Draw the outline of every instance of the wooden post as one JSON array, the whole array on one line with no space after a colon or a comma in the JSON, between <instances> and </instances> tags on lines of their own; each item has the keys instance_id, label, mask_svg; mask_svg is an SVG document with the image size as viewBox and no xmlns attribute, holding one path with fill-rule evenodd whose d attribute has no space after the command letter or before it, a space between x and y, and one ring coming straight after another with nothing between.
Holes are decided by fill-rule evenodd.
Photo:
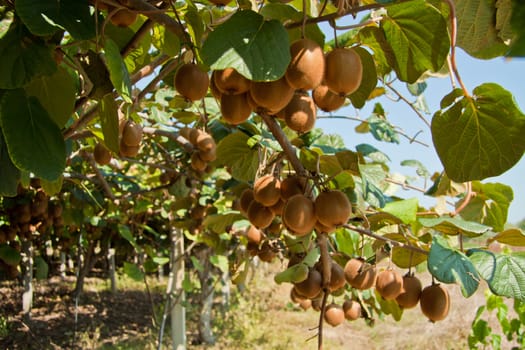
<instances>
[{"instance_id":1,"label":"wooden post","mask_svg":"<svg viewBox=\"0 0 525 350\"><path fill-rule=\"evenodd\" d=\"M27 239L22 242L22 249L23 255L22 259L23 273L23 287L24 291L22 296L22 300L23 316L26 322L30 321L31 317L31 310L33 302L33 286L32 282L33 276L33 248L32 241Z\"/></svg>"},{"instance_id":2,"label":"wooden post","mask_svg":"<svg viewBox=\"0 0 525 350\"><path fill-rule=\"evenodd\" d=\"M185 277L184 260L184 236L182 230L178 228L174 228L171 232L172 249L171 260L171 271L170 273L173 277L171 291L176 293L180 291L181 295L177 300L175 305L171 305L171 326L173 346L173 350L186 350L186 339L185 310L183 303L185 298L182 286ZM173 300L173 293L170 299Z\"/></svg>"},{"instance_id":3,"label":"wooden post","mask_svg":"<svg viewBox=\"0 0 525 350\"><path fill-rule=\"evenodd\" d=\"M109 274L111 289L111 294L115 294L117 290L116 283L116 276L115 255L115 249L111 247L111 242L108 242L108 256L107 254Z\"/></svg>"}]
</instances>

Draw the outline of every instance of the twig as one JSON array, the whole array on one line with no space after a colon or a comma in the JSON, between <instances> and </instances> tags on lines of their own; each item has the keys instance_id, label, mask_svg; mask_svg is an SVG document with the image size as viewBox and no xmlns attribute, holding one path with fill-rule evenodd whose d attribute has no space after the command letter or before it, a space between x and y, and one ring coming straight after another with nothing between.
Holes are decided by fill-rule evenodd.
<instances>
[{"instance_id":1,"label":"twig","mask_svg":"<svg viewBox=\"0 0 525 350\"><path fill-rule=\"evenodd\" d=\"M395 240L373 233L372 231L355 226L353 225L345 224L341 226L346 228L357 232L363 235L365 235L381 241L389 242L393 246L413 251L421 254L428 255L428 251L424 249L411 245L405 244Z\"/></svg>"},{"instance_id":2,"label":"twig","mask_svg":"<svg viewBox=\"0 0 525 350\"><path fill-rule=\"evenodd\" d=\"M476 194L476 193L472 191L472 185L471 181L466 183L467 188L465 196L461 205L457 207L457 208L451 215L451 216L455 216L461 213L462 210L468 205L470 201Z\"/></svg>"},{"instance_id":3,"label":"twig","mask_svg":"<svg viewBox=\"0 0 525 350\"><path fill-rule=\"evenodd\" d=\"M147 76L152 74L156 68L164 63L170 58L168 55L162 54L154 59L153 61L143 67L129 78L132 84L135 84L143 78Z\"/></svg>"},{"instance_id":4,"label":"twig","mask_svg":"<svg viewBox=\"0 0 525 350\"><path fill-rule=\"evenodd\" d=\"M392 84L388 82L388 83L383 81L386 86L401 100L407 104L428 127L430 127L430 123L423 115L414 105L412 102L411 102L405 97L396 89L392 86Z\"/></svg>"},{"instance_id":5,"label":"twig","mask_svg":"<svg viewBox=\"0 0 525 350\"><path fill-rule=\"evenodd\" d=\"M344 26L340 26L336 25L335 21L329 21L330 25L336 30L348 30L367 26L371 24L375 24L375 23L380 21L384 18L382 16L378 16L378 17L371 18L370 20L360 23L351 25Z\"/></svg>"},{"instance_id":6,"label":"twig","mask_svg":"<svg viewBox=\"0 0 525 350\"><path fill-rule=\"evenodd\" d=\"M162 130L150 127L144 127L143 129L143 133L153 135L161 136L166 137L176 142L182 146L188 153L192 152L194 148L193 146L187 139L180 135L176 132L172 132L164 130Z\"/></svg>"},{"instance_id":7,"label":"twig","mask_svg":"<svg viewBox=\"0 0 525 350\"><path fill-rule=\"evenodd\" d=\"M328 297L328 293L329 294L327 290L325 290L323 296L320 313L318 331L318 350L322 350L323 340L323 329L324 317L326 309L326 305Z\"/></svg>"},{"instance_id":8,"label":"twig","mask_svg":"<svg viewBox=\"0 0 525 350\"><path fill-rule=\"evenodd\" d=\"M138 101L142 100L148 93L156 89L158 83L166 76L172 71L177 68L177 67L180 63L178 60L174 60L166 65L162 71L153 79L151 81L137 96L135 99L135 103L138 103Z\"/></svg>"},{"instance_id":9,"label":"twig","mask_svg":"<svg viewBox=\"0 0 525 350\"><path fill-rule=\"evenodd\" d=\"M82 152L82 157L88 160L88 161L90 165L94 171L97 178L98 178L103 189L106 194L111 200L115 200L116 198L111 189L111 188L98 167L92 155L87 152Z\"/></svg>"},{"instance_id":10,"label":"twig","mask_svg":"<svg viewBox=\"0 0 525 350\"><path fill-rule=\"evenodd\" d=\"M411 185L389 178L384 178L385 182L388 182L397 185L401 186L404 189L411 189L425 194L426 190L415 186Z\"/></svg>"}]
</instances>

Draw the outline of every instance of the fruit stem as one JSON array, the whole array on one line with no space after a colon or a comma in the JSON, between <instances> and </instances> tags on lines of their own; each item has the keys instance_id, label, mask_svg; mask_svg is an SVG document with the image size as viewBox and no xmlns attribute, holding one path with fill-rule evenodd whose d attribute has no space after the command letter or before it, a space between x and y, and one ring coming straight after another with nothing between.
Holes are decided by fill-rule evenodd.
<instances>
[{"instance_id":1,"label":"fruit stem","mask_svg":"<svg viewBox=\"0 0 525 350\"><path fill-rule=\"evenodd\" d=\"M327 240L327 233L319 233L317 238L318 244L320 251L320 258L322 269L322 284L323 290L327 290L328 285L331 279L331 260L328 249Z\"/></svg>"}]
</instances>

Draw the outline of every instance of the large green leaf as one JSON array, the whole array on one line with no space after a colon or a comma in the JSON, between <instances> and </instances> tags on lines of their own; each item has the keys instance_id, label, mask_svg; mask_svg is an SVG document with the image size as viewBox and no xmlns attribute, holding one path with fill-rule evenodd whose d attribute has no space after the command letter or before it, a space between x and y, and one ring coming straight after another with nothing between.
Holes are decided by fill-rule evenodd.
<instances>
[{"instance_id":1,"label":"large green leaf","mask_svg":"<svg viewBox=\"0 0 525 350\"><path fill-rule=\"evenodd\" d=\"M383 209L383 211L387 212L397 217L402 220L406 224L410 224L416 221L416 215L418 207L418 198L413 198L409 199L403 200L387 203Z\"/></svg>"},{"instance_id":2,"label":"large green leaf","mask_svg":"<svg viewBox=\"0 0 525 350\"><path fill-rule=\"evenodd\" d=\"M363 68L363 74L361 83L358 89L353 93L349 96L353 106L357 108L362 108L365 104L369 97L371 93L375 88L377 84L377 73L375 64L373 56L365 49L361 47L355 47L354 50L360 57Z\"/></svg>"},{"instance_id":3,"label":"large green leaf","mask_svg":"<svg viewBox=\"0 0 525 350\"><path fill-rule=\"evenodd\" d=\"M477 271L472 263L465 254L457 250L452 249L448 244L445 239L439 236L434 236L433 242L429 254L427 263L430 273L438 280L445 283L459 283L462 293L466 297L470 296L478 289L480 277Z\"/></svg>"},{"instance_id":4,"label":"large green leaf","mask_svg":"<svg viewBox=\"0 0 525 350\"><path fill-rule=\"evenodd\" d=\"M444 217L432 218L419 218L418 221L425 227L429 227L448 235L456 235L461 233L470 236L478 236L490 230L490 227L479 223L470 221L466 221L458 217L454 217L442 216Z\"/></svg>"},{"instance_id":5,"label":"large green leaf","mask_svg":"<svg viewBox=\"0 0 525 350\"><path fill-rule=\"evenodd\" d=\"M2 133L0 131L0 179L2 179L0 182L0 196L17 196L17 186L19 182L20 176L20 171L13 163L8 153L7 145L5 143L4 138Z\"/></svg>"},{"instance_id":6,"label":"large green leaf","mask_svg":"<svg viewBox=\"0 0 525 350\"><path fill-rule=\"evenodd\" d=\"M93 38L96 33L95 20L89 6L88 0L16 0L15 5L16 13L33 34L41 36L46 36L54 34L59 29L65 29L76 39L85 40Z\"/></svg>"},{"instance_id":7,"label":"large green leaf","mask_svg":"<svg viewBox=\"0 0 525 350\"><path fill-rule=\"evenodd\" d=\"M469 258L476 267L483 279L487 281L491 290L494 294L513 298L521 300L525 300L525 253L501 254L496 254L488 251L476 250L468 251Z\"/></svg>"},{"instance_id":8,"label":"large green leaf","mask_svg":"<svg viewBox=\"0 0 525 350\"><path fill-rule=\"evenodd\" d=\"M450 95L443 98L442 103L442 110L435 113L433 117L431 126L433 141L440 159L449 178L457 182L464 182L474 180L479 180L489 177L499 175L514 166L522 156L525 149L525 115L519 110L514 101L512 94L496 84L486 83L474 89L473 96L453 100ZM452 92L454 97L458 92Z\"/></svg>"},{"instance_id":9,"label":"large green leaf","mask_svg":"<svg viewBox=\"0 0 525 350\"><path fill-rule=\"evenodd\" d=\"M56 69L56 63L53 58L53 52L51 48L46 46L38 39L32 36L20 22L15 20L11 25L8 31L4 36L0 38L0 57L2 57L2 62L0 65L0 89L13 89L21 87L25 85L32 79L40 75L46 75L53 74Z\"/></svg>"},{"instance_id":10,"label":"large green leaf","mask_svg":"<svg viewBox=\"0 0 525 350\"><path fill-rule=\"evenodd\" d=\"M104 48L105 50L105 55L106 65L110 75L110 79L117 92L122 96L125 101L130 103L132 102L131 93L131 83L129 73L123 59L120 54L120 51L116 43L110 39L106 39Z\"/></svg>"},{"instance_id":11,"label":"large green leaf","mask_svg":"<svg viewBox=\"0 0 525 350\"><path fill-rule=\"evenodd\" d=\"M14 248L6 244L0 244L0 260L3 260L6 264L14 266L16 266L19 264L21 260L21 255L19 251Z\"/></svg>"},{"instance_id":12,"label":"large green leaf","mask_svg":"<svg viewBox=\"0 0 525 350\"><path fill-rule=\"evenodd\" d=\"M75 106L76 94L76 83L72 76L68 73L66 69L59 67L54 74L40 77L31 81L25 88L27 95L36 97L57 125L61 128L65 125L72 115Z\"/></svg>"},{"instance_id":13,"label":"large green leaf","mask_svg":"<svg viewBox=\"0 0 525 350\"><path fill-rule=\"evenodd\" d=\"M395 62L395 58L394 53L390 45L388 43L384 31L377 27L367 26L360 30L358 35L360 42L369 47L374 52L373 56L378 76L384 76L389 73L392 69L389 62Z\"/></svg>"},{"instance_id":14,"label":"large green leaf","mask_svg":"<svg viewBox=\"0 0 525 350\"><path fill-rule=\"evenodd\" d=\"M104 142L107 148L117 154L119 153L119 129L118 110L118 106L111 93L110 94L106 94L100 103L100 119L102 130L104 137Z\"/></svg>"},{"instance_id":15,"label":"large green leaf","mask_svg":"<svg viewBox=\"0 0 525 350\"><path fill-rule=\"evenodd\" d=\"M476 221L492 227L497 232L503 230L507 220L508 209L513 199L513 193L512 188L506 185L498 183L482 183L475 180L472 184L472 190L476 195L470 200L468 204L461 212L461 216L465 219L471 221Z\"/></svg>"},{"instance_id":16,"label":"large green leaf","mask_svg":"<svg viewBox=\"0 0 525 350\"><path fill-rule=\"evenodd\" d=\"M252 11L246 10L236 12L233 16L210 33L202 48L202 57L205 64L216 70L231 67L247 78L254 81L267 81L276 80L284 74L290 61L289 42L288 35L282 24L276 20L265 21L262 16Z\"/></svg>"},{"instance_id":17,"label":"large green leaf","mask_svg":"<svg viewBox=\"0 0 525 350\"><path fill-rule=\"evenodd\" d=\"M132 279L139 282L144 280L144 274L140 268L135 264L126 262L124 262L123 266L123 270L126 275Z\"/></svg>"},{"instance_id":18,"label":"large green leaf","mask_svg":"<svg viewBox=\"0 0 525 350\"><path fill-rule=\"evenodd\" d=\"M235 212L230 213L220 214L207 215L203 222L203 225L212 231L218 234L225 233L227 228L237 221L244 219L244 216Z\"/></svg>"},{"instance_id":19,"label":"large green leaf","mask_svg":"<svg viewBox=\"0 0 525 350\"><path fill-rule=\"evenodd\" d=\"M514 56L525 57L525 4L523 1L515 0L512 3L511 27L516 36L511 44L511 48L507 54L509 56Z\"/></svg>"},{"instance_id":20,"label":"large green leaf","mask_svg":"<svg viewBox=\"0 0 525 350\"><path fill-rule=\"evenodd\" d=\"M238 131L231 134L221 140L217 147L217 159L220 164L229 167L234 178L241 181L253 181L259 165L258 151L256 147L252 148L248 145L249 136L242 132Z\"/></svg>"},{"instance_id":21,"label":"large green leaf","mask_svg":"<svg viewBox=\"0 0 525 350\"><path fill-rule=\"evenodd\" d=\"M489 239L488 243L495 241L505 244L513 246L525 247L525 234L521 229L517 228L510 228L499 233L495 236Z\"/></svg>"},{"instance_id":22,"label":"large green leaf","mask_svg":"<svg viewBox=\"0 0 525 350\"><path fill-rule=\"evenodd\" d=\"M66 152L64 139L58 127L35 97L28 97L23 89L7 90L0 99L0 122L9 153L13 162L19 169L34 173L38 177L51 181L55 180L63 173L66 163Z\"/></svg>"},{"instance_id":23,"label":"large green leaf","mask_svg":"<svg viewBox=\"0 0 525 350\"><path fill-rule=\"evenodd\" d=\"M502 55L507 50L506 46L498 35L496 27L496 9L494 0L455 0L457 20L457 45L462 48L469 54L478 58L492 58Z\"/></svg>"},{"instance_id":24,"label":"large green leaf","mask_svg":"<svg viewBox=\"0 0 525 350\"><path fill-rule=\"evenodd\" d=\"M414 83L426 70L439 71L445 62L450 46L446 20L437 9L423 0L417 0L390 6L387 10L388 16L382 24L386 39L393 51L395 60L390 63L402 81Z\"/></svg>"}]
</instances>

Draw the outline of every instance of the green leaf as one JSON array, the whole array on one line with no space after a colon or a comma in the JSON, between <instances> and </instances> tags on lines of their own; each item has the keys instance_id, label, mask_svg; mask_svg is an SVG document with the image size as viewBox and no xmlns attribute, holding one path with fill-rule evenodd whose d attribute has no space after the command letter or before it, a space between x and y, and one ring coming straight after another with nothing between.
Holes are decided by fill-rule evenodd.
<instances>
[{"instance_id":1,"label":"green leaf","mask_svg":"<svg viewBox=\"0 0 525 350\"><path fill-rule=\"evenodd\" d=\"M155 264L160 265L164 265L168 263L169 263L170 260L169 257L153 257L152 260Z\"/></svg>"},{"instance_id":2,"label":"green leaf","mask_svg":"<svg viewBox=\"0 0 525 350\"><path fill-rule=\"evenodd\" d=\"M13 162L19 169L34 173L38 177L53 181L57 179L63 172L65 168L66 153L64 140L59 128L51 119L36 97L28 97L22 89L6 91L0 99L0 122L9 153Z\"/></svg>"},{"instance_id":3,"label":"green leaf","mask_svg":"<svg viewBox=\"0 0 525 350\"><path fill-rule=\"evenodd\" d=\"M229 264L228 259L226 256L222 255L213 255L211 256L210 257L210 262L224 273L229 271Z\"/></svg>"},{"instance_id":4,"label":"green leaf","mask_svg":"<svg viewBox=\"0 0 525 350\"><path fill-rule=\"evenodd\" d=\"M253 81L269 81L276 80L284 75L290 61L289 42L288 35L282 24L275 20L265 21L262 16L252 11L245 10L236 12L233 16L210 33L202 48L201 53L204 63L214 70L231 67L247 78Z\"/></svg>"},{"instance_id":5,"label":"green leaf","mask_svg":"<svg viewBox=\"0 0 525 350\"><path fill-rule=\"evenodd\" d=\"M440 281L446 283L459 283L462 293L466 297L470 297L477 289L479 285L479 275L473 264L464 254L457 250L451 249L445 239L438 236L434 236L432 245L427 260L429 272Z\"/></svg>"},{"instance_id":6,"label":"green leaf","mask_svg":"<svg viewBox=\"0 0 525 350\"><path fill-rule=\"evenodd\" d=\"M104 47L105 51L105 62L110 75L110 79L117 92L121 95L126 102L132 103L132 96L130 76L127 68L120 54L120 51L117 45L113 40L106 38Z\"/></svg>"},{"instance_id":7,"label":"green leaf","mask_svg":"<svg viewBox=\"0 0 525 350\"><path fill-rule=\"evenodd\" d=\"M104 142L107 148L112 151L116 154L118 154L120 149L119 142L119 131L118 108L117 102L116 102L111 93L110 94L106 94L100 102L100 110L99 108L100 121L104 138Z\"/></svg>"},{"instance_id":8,"label":"green leaf","mask_svg":"<svg viewBox=\"0 0 525 350\"><path fill-rule=\"evenodd\" d=\"M457 45L462 48L469 54L475 57L487 59L499 56L505 53L507 48L499 36L496 27L496 9L494 5L494 0L489 1L485 0L455 0L457 20Z\"/></svg>"},{"instance_id":9,"label":"green leaf","mask_svg":"<svg viewBox=\"0 0 525 350\"><path fill-rule=\"evenodd\" d=\"M133 235L130 229L127 225L119 224L118 227L118 231L120 235L121 236L125 239L136 249L138 249L139 246L138 246L134 236Z\"/></svg>"},{"instance_id":10,"label":"green leaf","mask_svg":"<svg viewBox=\"0 0 525 350\"><path fill-rule=\"evenodd\" d=\"M525 22L525 5L522 1L514 0L512 4L511 27L516 36L513 42L512 42L510 50L507 53L508 56L517 57L525 57L525 26L523 25Z\"/></svg>"},{"instance_id":11,"label":"green leaf","mask_svg":"<svg viewBox=\"0 0 525 350\"><path fill-rule=\"evenodd\" d=\"M25 88L27 95L36 97L55 123L61 128L65 125L72 115L74 110L76 98L76 82L66 69L59 67L54 74L33 79Z\"/></svg>"},{"instance_id":12,"label":"green leaf","mask_svg":"<svg viewBox=\"0 0 525 350\"><path fill-rule=\"evenodd\" d=\"M372 135L376 140L381 141L399 144L399 137L393 125L386 119L384 115L380 115L373 113L367 120L369 130Z\"/></svg>"},{"instance_id":13,"label":"green leaf","mask_svg":"<svg viewBox=\"0 0 525 350\"><path fill-rule=\"evenodd\" d=\"M165 53L166 55L174 57L178 55L180 51L181 47L180 41L178 37L172 32L164 27L160 25L155 25L152 30L152 44L158 49Z\"/></svg>"},{"instance_id":14,"label":"green leaf","mask_svg":"<svg viewBox=\"0 0 525 350\"><path fill-rule=\"evenodd\" d=\"M308 277L308 273L309 269L307 265L302 263L293 265L285 270L278 273L274 276L274 281L279 284L284 282L295 283L299 283L303 281Z\"/></svg>"},{"instance_id":15,"label":"green leaf","mask_svg":"<svg viewBox=\"0 0 525 350\"><path fill-rule=\"evenodd\" d=\"M444 64L450 48L450 44L446 20L440 12L434 7L423 0L416 0L387 7L388 18L381 22L387 40L393 51L395 60L390 62L400 80L413 83L426 71L430 70L435 72L439 71Z\"/></svg>"},{"instance_id":16,"label":"green leaf","mask_svg":"<svg viewBox=\"0 0 525 350\"><path fill-rule=\"evenodd\" d=\"M38 280L44 280L48 278L49 271L49 267L47 263L41 256L37 256L34 260L35 268L35 278Z\"/></svg>"},{"instance_id":17,"label":"green leaf","mask_svg":"<svg viewBox=\"0 0 525 350\"><path fill-rule=\"evenodd\" d=\"M344 229L338 229L335 233L335 239L337 246L337 251L345 254L350 257L355 256L359 249L359 245L361 241L361 236L357 232L348 230L343 228Z\"/></svg>"},{"instance_id":18,"label":"green leaf","mask_svg":"<svg viewBox=\"0 0 525 350\"><path fill-rule=\"evenodd\" d=\"M499 233L495 236L488 240L489 245L491 242L498 241L499 243L508 244L506 245L525 247L525 236L524 232L520 229L516 228L510 228Z\"/></svg>"},{"instance_id":19,"label":"green leaf","mask_svg":"<svg viewBox=\"0 0 525 350\"><path fill-rule=\"evenodd\" d=\"M410 251L406 249L399 247L392 247L392 256L391 258L393 263L400 268L408 268L416 266L427 260L427 255L421 253Z\"/></svg>"},{"instance_id":20,"label":"green leaf","mask_svg":"<svg viewBox=\"0 0 525 350\"><path fill-rule=\"evenodd\" d=\"M227 213L223 214L219 214L207 215L203 221L203 225L215 233L220 234L226 232L227 227L231 226L235 222L244 219L244 216L238 213Z\"/></svg>"},{"instance_id":21,"label":"green leaf","mask_svg":"<svg viewBox=\"0 0 525 350\"><path fill-rule=\"evenodd\" d=\"M373 161L379 163L386 163L390 162L390 158L384 153L380 151L372 145L362 143L364 144L360 144L356 145L356 150L362 154L363 156L367 157Z\"/></svg>"},{"instance_id":22,"label":"green leaf","mask_svg":"<svg viewBox=\"0 0 525 350\"><path fill-rule=\"evenodd\" d=\"M16 12L34 35L47 36L54 34L59 29L66 29L75 39L84 40L93 38L96 34L94 17L91 13L88 0L17 0L15 4Z\"/></svg>"},{"instance_id":23,"label":"green leaf","mask_svg":"<svg viewBox=\"0 0 525 350\"><path fill-rule=\"evenodd\" d=\"M13 266L18 266L21 261L21 255L19 251L14 248L6 244L0 244L0 260L2 260L7 264Z\"/></svg>"},{"instance_id":24,"label":"green leaf","mask_svg":"<svg viewBox=\"0 0 525 350\"><path fill-rule=\"evenodd\" d=\"M54 73L57 67L53 57L53 52L51 48L46 46L40 41L29 33L25 27L17 21L14 21L5 35L0 38L0 57L2 57L2 64L0 64L0 89L14 89L22 87L34 78L41 75L49 75Z\"/></svg>"},{"instance_id":25,"label":"green leaf","mask_svg":"<svg viewBox=\"0 0 525 350\"><path fill-rule=\"evenodd\" d=\"M413 198L411 199L401 200L399 201L387 203L382 210L391 214L397 217L402 220L405 224L409 224L414 223L417 219L416 215L418 208L418 198Z\"/></svg>"},{"instance_id":26,"label":"green leaf","mask_svg":"<svg viewBox=\"0 0 525 350\"><path fill-rule=\"evenodd\" d=\"M449 109L439 111L433 116L431 128L433 141L440 159L449 178L457 182L464 182L474 180L479 180L489 177L499 175L514 166L522 156L525 149L525 115L519 110L514 101L512 94L496 84L486 83L474 89L472 97L464 97L454 103Z\"/></svg>"},{"instance_id":27,"label":"green leaf","mask_svg":"<svg viewBox=\"0 0 525 350\"><path fill-rule=\"evenodd\" d=\"M496 9L496 21L495 28L497 32L498 37L504 42L512 40L516 36L514 32L512 27L511 20L513 12L512 4L514 0L497 0L495 5Z\"/></svg>"},{"instance_id":28,"label":"green leaf","mask_svg":"<svg viewBox=\"0 0 525 350\"><path fill-rule=\"evenodd\" d=\"M134 264L126 262L124 262L123 265L123 270L126 275L132 279L138 282L143 281L144 279L144 274L138 266Z\"/></svg>"},{"instance_id":29,"label":"green leaf","mask_svg":"<svg viewBox=\"0 0 525 350\"><path fill-rule=\"evenodd\" d=\"M228 166L231 170L234 178L240 181L253 181L259 165L258 151L256 147L252 148L248 147L248 141L250 137L243 132L237 131L222 139L217 146L217 158L221 165Z\"/></svg>"},{"instance_id":30,"label":"green leaf","mask_svg":"<svg viewBox=\"0 0 525 350\"><path fill-rule=\"evenodd\" d=\"M353 50L360 56L363 69L362 81L358 89L349 96L353 106L359 109L363 107L370 96L370 95L375 88L377 84L377 73L375 64L373 56L365 49L361 47L355 47Z\"/></svg>"},{"instance_id":31,"label":"green leaf","mask_svg":"<svg viewBox=\"0 0 525 350\"><path fill-rule=\"evenodd\" d=\"M479 223L470 221L466 221L458 217L452 217L445 216L437 218L419 218L418 221L425 227L429 227L448 235L456 235L460 233L464 234L468 236L478 236L490 230L490 227Z\"/></svg>"},{"instance_id":32,"label":"green leaf","mask_svg":"<svg viewBox=\"0 0 525 350\"><path fill-rule=\"evenodd\" d=\"M525 300L525 253L501 254L496 254L488 251L476 250L469 251L469 257L478 270L482 278L487 281L491 290L494 294L522 300L521 301Z\"/></svg>"},{"instance_id":33,"label":"green leaf","mask_svg":"<svg viewBox=\"0 0 525 350\"><path fill-rule=\"evenodd\" d=\"M0 182L0 196L7 196L9 197L17 195L17 187L21 176L20 171L13 163L8 153L7 145L6 144L2 133L0 130L0 179L2 179Z\"/></svg>"},{"instance_id":34,"label":"green leaf","mask_svg":"<svg viewBox=\"0 0 525 350\"><path fill-rule=\"evenodd\" d=\"M60 176L57 180L53 181L49 181L44 179L40 179L42 188L45 192L47 195L52 196L57 194L61 191L63 183L63 176Z\"/></svg>"},{"instance_id":35,"label":"green leaf","mask_svg":"<svg viewBox=\"0 0 525 350\"><path fill-rule=\"evenodd\" d=\"M468 204L461 212L461 216L466 220L479 222L485 225L493 227L494 231L502 231L507 221L508 208L513 199L513 192L511 187L498 183L482 183L475 180L472 184L472 191L477 194L470 200Z\"/></svg>"},{"instance_id":36,"label":"green leaf","mask_svg":"<svg viewBox=\"0 0 525 350\"><path fill-rule=\"evenodd\" d=\"M426 168L420 161L416 160L405 160L400 163L401 166L404 166L415 167L417 175L422 176L426 178L430 178L430 173Z\"/></svg>"},{"instance_id":37,"label":"green leaf","mask_svg":"<svg viewBox=\"0 0 525 350\"><path fill-rule=\"evenodd\" d=\"M386 39L384 31L377 27L367 26L360 30L358 35L360 42L369 47L374 52L373 56L378 76L382 77L389 73L392 69L389 63L395 61L394 52Z\"/></svg>"}]
</instances>

